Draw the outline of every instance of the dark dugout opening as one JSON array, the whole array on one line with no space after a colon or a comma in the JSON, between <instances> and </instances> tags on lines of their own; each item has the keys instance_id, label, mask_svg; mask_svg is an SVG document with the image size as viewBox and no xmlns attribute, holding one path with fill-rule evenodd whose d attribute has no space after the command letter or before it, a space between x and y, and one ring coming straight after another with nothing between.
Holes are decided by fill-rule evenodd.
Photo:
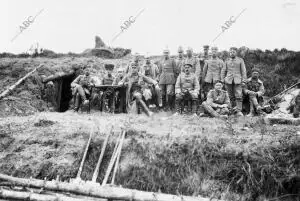
<instances>
[{"instance_id":1,"label":"dark dugout opening","mask_svg":"<svg viewBox=\"0 0 300 201\"><path fill-rule=\"evenodd\" d=\"M72 98L71 84L74 79L75 79L75 75L70 75L63 77L61 80L59 94L60 98L59 99L59 106L57 107L57 111L60 112L64 112L68 110L70 106L70 101L71 101L73 97Z\"/></svg>"}]
</instances>

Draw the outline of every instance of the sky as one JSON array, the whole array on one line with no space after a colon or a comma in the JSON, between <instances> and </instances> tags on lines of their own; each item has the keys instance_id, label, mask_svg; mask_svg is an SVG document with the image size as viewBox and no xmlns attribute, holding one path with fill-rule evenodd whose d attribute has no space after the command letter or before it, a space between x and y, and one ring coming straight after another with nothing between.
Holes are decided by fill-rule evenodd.
<instances>
[{"instance_id":1,"label":"sky","mask_svg":"<svg viewBox=\"0 0 300 201\"><path fill-rule=\"evenodd\" d=\"M164 0L84 0L0 0L1 4L0 11L0 18L2 29L0 33L0 52L22 53L27 51L38 43L39 47L52 50L58 53L66 53L71 52L80 53L87 49L95 47L95 36L98 35L108 46L132 49L132 52L147 55L159 55L167 47L173 55L181 45L185 51L190 46L196 53L203 50L203 45L217 46L221 50L226 50L232 46L240 47L244 46L254 49L271 50L285 48L296 51L300 51L300 0ZM240 14L238 18L224 29L226 21L236 18ZM32 22L27 27L22 23L28 20ZM131 24L126 22L132 20ZM213 41L218 36L217 40Z\"/></svg>"}]
</instances>

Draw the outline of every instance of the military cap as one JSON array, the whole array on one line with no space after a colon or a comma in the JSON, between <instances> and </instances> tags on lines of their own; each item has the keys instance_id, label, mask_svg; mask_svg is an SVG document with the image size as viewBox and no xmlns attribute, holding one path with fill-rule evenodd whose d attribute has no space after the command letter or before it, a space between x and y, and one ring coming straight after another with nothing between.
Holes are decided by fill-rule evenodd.
<instances>
[{"instance_id":1,"label":"military cap","mask_svg":"<svg viewBox=\"0 0 300 201\"><path fill-rule=\"evenodd\" d=\"M182 53L183 51L183 50L182 46L179 46L178 51L178 53Z\"/></svg>"},{"instance_id":2,"label":"military cap","mask_svg":"<svg viewBox=\"0 0 300 201\"><path fill-rule=\"evenodd\" d=\"M163 50L163 53L170 53L170 52L167 48Z\"/></svg>"},{"instance_id":3,"label":"military cap","mask_svg":"<svg viewBox=\"0 0 300 201\"><path fill-rule=\"evenodd\" d=\"M235 47L230 47L230 50L234 50L237 51L239 49Z\"/></svg>"},{"instance_id":4,"label":"military cap","mask_svg":"<svg viewBox=\"0 0 300 201\"><path fill-rule=\"evenodd\" d=\"M193 50L190 46L189 48L188 46L187 51L189 51L193 52Z\"/></svg>"},{"instance_id":5,"label":"military cap","mask_svg":"<svg viewBox=\"0 0 300 201\"><path fill-rule=\"evenodd\" d=\"M220 80L215 80L215 84L219 83L223 84L224 83Z\"/></svg>"},{"instance_id":6,"label":"military cap","mask_svg":"<svg viewBox=\"0 0 300 201\"><path fill-rule=\"evenodd\" d=\"M114 68L114 64L105 64L105 66L104 66L106 70L113 70Z\"/></svg>"},{"instance_id":7,"label":"military cap","mask_svg":"<svg viewBox=\"0 0 300 201\"><path fill-rule=\"evenodd\" d=\"M260 70L256 67L255 67L251 69L251 72L258 72L259 74Z\"/></svg>"},{"instance_id":8,"label":"military cap","mask_svg":"<svg viewBox=\"0 0 300 201\"><path fill-rule=\"evenodd\" d=\"M204 45L203 48L205 50L209 49L209 45Z\"/></svg>"},{"instance_id":9,"label":"military cap","mask_svg":"<svg viewBox=\"0 0 300 201\"><path fill-rule=\"evenodd\" d=\"M211 51L216 50L214 51L218 51L218 47L214 46L215 47L211 47Z\"/></svg>"},{"instance_id":10,"label":"military cap","mask_svg":"<svg viewBox=\"0 0 300 201\"><path fill-rule=\"evenodd\" d=\"M190 63L185 63L184 66L187 66L192 67L194 66Z\"/></svg>"}]
</instances>

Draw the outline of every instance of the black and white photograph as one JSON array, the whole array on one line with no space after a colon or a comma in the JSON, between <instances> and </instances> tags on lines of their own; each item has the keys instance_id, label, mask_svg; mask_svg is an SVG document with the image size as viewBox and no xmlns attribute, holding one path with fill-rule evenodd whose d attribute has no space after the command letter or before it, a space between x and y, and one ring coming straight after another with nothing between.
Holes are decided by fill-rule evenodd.
<instances>
[{"instance_id":1,"label":"black and white photograph","mask_svg":"<svg viewBox=\"0 0 300 201\"><path fill-rule=\"evenodd\" d=\"M0 34L0 201L206 201L300 201L300 0L146 0L25 0L0 0L0 20L2 28Z\"/></svg>"}]
</instances>

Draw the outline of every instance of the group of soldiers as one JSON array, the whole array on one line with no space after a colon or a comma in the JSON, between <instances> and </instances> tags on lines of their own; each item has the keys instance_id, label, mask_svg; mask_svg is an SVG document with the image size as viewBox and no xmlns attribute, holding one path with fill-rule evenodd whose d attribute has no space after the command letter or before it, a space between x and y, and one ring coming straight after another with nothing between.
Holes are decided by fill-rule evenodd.
<instances>
[{"instance_id":1,"label":"group of soldiers","mask_svg":"<svg viewBox=\"0 0 300 201\"><path fill-rule=\"evenodd\" d=\"M118 67L116 76L113 76L114 64L105 64L106 73L102 78L100 83L97 84L87 69L84 74L79 76L72 82L73 92L75 99L75 105L74 110L78 111L80 103L88 104L91 96L91 88L97 85L126 87L126 93L116 93L113 87L107 88L99 93L97 92L95 96L100 96L101 103L106 106L110 106L110 112L114 112L116 101L121 105L127 105L135 101L136 104L141 105L144 110L155 106L160 110L175 110L175 116L184 113L188 113L201 116L208 115L215 117L227 117L230 113L239 116L243 116L242 109L243 101L248 100L250 107L250 116L263 114L261 105L263 100L264 88L263 82L259 78L259 69L254 68L250 78L247 78L245 64L243 59L237 56L237 48L233 47L229 49L229 57L224 61L219 57L218 48L214 47L204 46L204 53L199 55L199 57L194 57L192 48L188 48L185 55L182 47L178 47L178 55L175 59L170 57L170 52L167 48L163 52L163 57L160 61L155 63L148 57L145 58L145 62L141 65L139 55L135 55L133 59L125 69ZM149 114L152 112L145 111Z\"/></svg>"}]
</instances>

